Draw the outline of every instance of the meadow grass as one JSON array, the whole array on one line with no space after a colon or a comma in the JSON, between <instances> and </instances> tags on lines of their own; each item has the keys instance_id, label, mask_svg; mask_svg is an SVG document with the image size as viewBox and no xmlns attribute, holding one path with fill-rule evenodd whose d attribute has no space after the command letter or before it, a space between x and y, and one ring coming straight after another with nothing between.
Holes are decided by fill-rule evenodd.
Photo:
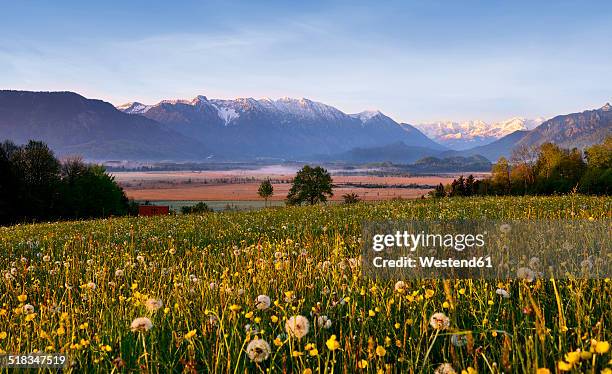
<instances>
[{"instance_id":1,"label":"meadow grass","mask_svg":"<svg viewBox=\"0 0 612 374\"><path fill-rule=\"evenodd\" d=\"M63 352L70 357L70 370L93 372L129 371L268 372L449 372L490 372L543 373L561 370L598 373L612 367L609 343L612 339L612 282L608 280L568 280L538 279L532 282L513 280L408 280L398 285L393 281L374 281L361 275L361 222L373 220L536 219L571 219L610 220L612 213L611 198L576 196L559 197L498 197L400 201L346 205L282 208L257 211L142 218L116 218L77 222L47 223L0 228L1 271L0 348L3 352Z\"/></svg>"}]
</instances>

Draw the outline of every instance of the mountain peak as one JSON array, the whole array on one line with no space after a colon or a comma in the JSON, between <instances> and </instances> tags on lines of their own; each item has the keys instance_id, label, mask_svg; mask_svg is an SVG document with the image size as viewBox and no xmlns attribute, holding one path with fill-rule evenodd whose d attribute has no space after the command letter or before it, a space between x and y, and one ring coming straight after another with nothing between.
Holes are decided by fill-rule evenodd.
<instances>
[{"instance_id":1,"label":"mountain peak","mask_svg":"<svg viewBox=\"0 0 612 374\"><path fill-rule=\"evenodd\" d=\"M126 113L131 114L141 114L146 112L151 107L144 104L137 102L128 102L130 103L123 104L116 107L119 110Z\"/></svg>"},{"instance_id":2,"label":"mountain peak","mask_svg":"<svg viewBox=\"0 0 612 374\"><path fill-rule=\"evenodd\" d=\"M384 116L384 114L378 110L368 110L353 114L349 115L354 118L356 118L364 122L368 121L373 118L379 116Z\"/></svg>"},{"instance_id":3,"label":"mountain peak","mask_svg":"<svg viewBox=\"0 0 612 374\"><path fill-rule=\"evenodd\" d=\"M606 103L603 107L600 108L600 110L604 111L608 112L606 111L611 111L612 109L612 105L610 103Z\"/></svg>"}]
</instances>

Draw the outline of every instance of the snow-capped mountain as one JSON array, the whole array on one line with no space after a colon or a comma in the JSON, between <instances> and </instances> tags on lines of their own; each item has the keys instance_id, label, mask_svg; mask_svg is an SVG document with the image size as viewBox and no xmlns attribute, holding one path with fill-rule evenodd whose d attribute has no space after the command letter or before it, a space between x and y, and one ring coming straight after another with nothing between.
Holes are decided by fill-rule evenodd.
<instances>
[{"instance_id":1,"label":"snow-capped mountain","mask_svg":"<svg viewBox=\"0 0 612 374\"><path fill-rule=\"evenodd\" d=\"M248 98L228 99L210 99L205 96L198 96L190 100L165 100L153 105L147 105L135 102L117 106L118 109L126 113L141 115L161 123L172 129L197 140L219 153L235 156L291 158L325 154L337 154L358 147L377 147L401 141L408 146L439 150L445 149L427 137L411 125L400 124L378 111L370 111L349 115L331 106L304 98L258 99Z\"/></svg>"},{"instance_id":2,"label":"snow-capped mountain","mask_svg":"<svg viewBox=\"0 0 612 374\"><path fill-rule=\"evenodd\" d=\"M520 117L516 117L504 121L489 123L480 120L476 120L461 122L454 122L450 121L429 123L415 126L427 135L440 143L457 150L467 149L472 147L485 145L514 132L520 130L530 130L536 127L545 121L545 118L528 119Z\"/></svg>"}]
</instances>

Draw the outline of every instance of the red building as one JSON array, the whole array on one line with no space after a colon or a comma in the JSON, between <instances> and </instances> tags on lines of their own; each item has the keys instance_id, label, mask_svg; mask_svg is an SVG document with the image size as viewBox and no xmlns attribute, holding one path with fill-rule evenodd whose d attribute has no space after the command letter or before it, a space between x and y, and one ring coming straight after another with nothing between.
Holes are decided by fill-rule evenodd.
<instances>
[{"instance_id":1,"label":"red building","mask_svg":"<svg viewBox=\"0 0 612 374\"><path fill-rule=\"evenodd\" d=\"M169 206L146 205L139 205L139 210L138 215L141 216L149 216L164 215L168 215L169 213Z\"/></svg>"}]
</instances>

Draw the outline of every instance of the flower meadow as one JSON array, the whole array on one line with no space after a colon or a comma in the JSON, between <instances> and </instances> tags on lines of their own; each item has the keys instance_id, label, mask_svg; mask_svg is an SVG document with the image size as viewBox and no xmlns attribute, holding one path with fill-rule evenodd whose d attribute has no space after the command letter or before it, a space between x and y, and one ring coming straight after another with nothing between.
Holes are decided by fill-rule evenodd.
<instances>
[{"instance_id":1,"label":"flower meadow","mask_svg":"<svg viewBox=\"0 0 612 374\"><path fill-rule=\"evenodd\" d=\"M555 197L497 197L377 202L346 205L283 208L248 212L211 213L200 215L108 219L58 223L46 223L0 228L1 270L0 349L3 353L58 352L68 356L68 372L263 372L474 373L478 372L543 373L571 372L612 373L612 282L608 279L545 279L534 277L518 280L371 280L361 272L361 223L368 220L551 219L610 220L612 213L612 198L575 196Z\"/></svg>"}]
</instances>

